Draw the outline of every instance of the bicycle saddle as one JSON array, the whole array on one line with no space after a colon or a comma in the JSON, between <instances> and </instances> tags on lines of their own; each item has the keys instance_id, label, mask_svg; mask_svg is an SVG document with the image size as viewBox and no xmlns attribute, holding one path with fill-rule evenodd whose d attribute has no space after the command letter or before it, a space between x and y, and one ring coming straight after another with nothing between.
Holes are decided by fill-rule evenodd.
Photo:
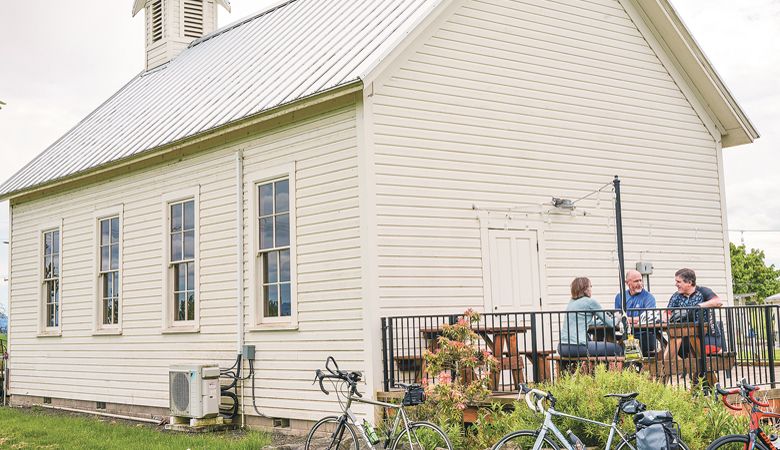
<instances>
[{"instance_id":1,"label":"bicycle saddle","mask_svg":"<svg viewBox=\"0 0 780 450\"><path fill-rule=\"evenodd\" d=\"M627 400L632 399L638 396L640 394L636 392L635 392L623 394L612 393L604 395L604 397L615 397L619 398L623 400Z\"/></svg>"}]
</instances>

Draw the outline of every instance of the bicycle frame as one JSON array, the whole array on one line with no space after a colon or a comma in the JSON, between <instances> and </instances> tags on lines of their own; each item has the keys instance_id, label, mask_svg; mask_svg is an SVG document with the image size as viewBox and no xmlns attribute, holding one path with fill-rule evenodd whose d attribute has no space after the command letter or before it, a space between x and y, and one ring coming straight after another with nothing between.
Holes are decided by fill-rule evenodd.
<instances>
[{"instance_id":1,"label":"bicycle frame","mask_svg":"<svg viewBox=\"0 0 780 450\"><path fill-rule=\"evenodd\" d=\"M403 422L403 429L409 429L410 422L406 413L402 405L399 405L361 398L350 394L347 398L344 413L341 417L339 423L339 428L346 426L345 422L349 421L353 426L359 430L359 433L368 448L374 448L365 432L364 428L357 421L358 419L350 409L353 402L355 402L377 406L387 409L393 409L398 411L392 427L387 433L384 443L382 448L388 448L396 435L400 433L399 427ZM407 433L410 445L410 449L413 446L411 433Z\"/></svg>"},{"instance_id":2,"label":"bicycle frame","mask_svg":"<svg viewBox=\"0 0 780 450\"><path fill-rule=\"evenodd\" d=\"M621 441L627 445L632 450L636 450L626 438L626 437L619 429L617 425L620 414L620 408L617 409L612 423L610 424L567 414L556 411L552 408L545 409L545 418L536 441L534 445L534 449L538 449L542 446L544 438L549 430L552 432L560 443L568 450L574 450L568 440L552 421L553 416L566 418L603 427L609 427L610 431L605 449L610 449L616 433L619 435Z\"/></svg>"},{"instance_id":3,"label":"bicycle frame","mask_svg":"<svg viewBox=\"0 0 780 450\"><path fill-rule=\"evenodd\" d=\"M766 419L771 419L780 420L780 414L772 412L761 411L754 403L751 408L750 421L750 430L749 434L750 442L747 449L754 449L756 441L760 441L770 449L774 447L771 440L761 428L760 425L761 420Z\"/></svg>"}]
</instances>

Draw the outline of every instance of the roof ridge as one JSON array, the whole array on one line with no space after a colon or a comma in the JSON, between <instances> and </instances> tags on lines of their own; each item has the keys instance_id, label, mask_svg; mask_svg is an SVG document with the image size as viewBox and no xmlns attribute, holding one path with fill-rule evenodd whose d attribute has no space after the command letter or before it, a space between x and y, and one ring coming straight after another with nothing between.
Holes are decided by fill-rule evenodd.
<instances>
[{"instance_id":1,"label":"roof ridge","mask_svg":"<svg viewBox=\"0 0 780 450\"><path fill-rule=\"evenodd\" d=\"M252 21L283 8L299 0L286 0L268 9L232 23L227 25L224 27L214 31L191 42L188 46L189 49L196 46L201 43L221 35Z\"/></svg>"}]
</instances>

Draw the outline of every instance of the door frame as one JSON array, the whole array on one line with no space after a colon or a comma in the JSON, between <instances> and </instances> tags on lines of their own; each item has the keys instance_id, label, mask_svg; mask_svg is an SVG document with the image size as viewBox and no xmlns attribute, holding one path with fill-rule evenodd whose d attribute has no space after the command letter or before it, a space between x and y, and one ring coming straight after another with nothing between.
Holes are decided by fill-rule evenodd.
<instances>
[{"instance_id":1,"label":"door frame","mask_svg":"<svg viewBox=\"0 0 780 450\"><path fill-rule=\"evenodd\" d=\"M483 306L486 313L493 313L490 247L489 230L520 231L535 233L538 246L537 263L538 261L539 292L540 296L538 310L543 310L544 299L548 298L548 292L546 280L546 259L545 232L548 224L543 220L526 217L513 217L507 214L499 214L481 211L478 215L480 229L483 281Z\"/></svg>"}]
</instances>

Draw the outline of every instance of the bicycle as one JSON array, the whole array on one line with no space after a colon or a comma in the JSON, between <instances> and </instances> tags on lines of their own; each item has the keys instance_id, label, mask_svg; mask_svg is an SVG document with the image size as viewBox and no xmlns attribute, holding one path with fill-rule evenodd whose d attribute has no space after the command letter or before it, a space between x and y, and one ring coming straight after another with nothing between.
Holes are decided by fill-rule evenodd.
<instances>
[{"instance_id":1,"label":"bicycle","mask_svg":"<svg viewBox=\"0 0 780 450\"><path fill-rule=\"evenodd\" d=\"M618 403L611 423L609 424L577 416L566 414L555 410L556 399L551 393L531 388L523 384L517 400L524 395L526 403L531 410L545 416L543 424L537 430L522 430L513 432L506 435L494 445L493 450L559 450L563 448L567 450L573 450L584 447L579 439L568 431L570 436L568 440L553 422L553 417L562 417L611 429L604 450L610 450L616 435L620 440L615 450L636 450L636 433L625 434L617 427L622 413L632 415L644 410L644 405L634 399L639 395L635 392L626 394L608 394L604 396L618 398ZM679 449L688 450L687 445L678 440ZM543 403L546 401L550 407L545 410ZM549 436L550 431L555 439Z\"/></svg>"},{"instance_id":2,"label":"bicycle","mask_svg":"<svg viewBox=\"0 0 780 450\"><path fill-rule=\"evenodd\" d=\"M364 420L363 425L358 425L357 418L350 408L356 402L377 406L396 411L393 426L384 432L384 439L381 448L396 450L454 450L450 440L441 428L432 423L424 421L411 422L403 406L413 406L423 402L422 388L418 385L398 384L405 389L404 401L400 405L364 399L357 389L357 384L361 379L362 373L354 371L341 371L333 357L328 357L326 364L327 374L320 369L316 370L315 383L319 382L320 388L325 394L329 395L323 384L326 379L333 383L343 414L339 416L328 416L315 423L307 436L305 446L305 450L344 450L348 449L359 450L360 446L358 439L358 434L369 449L382 441L376 434L373 428Z\"/></svg>"},{"instance_id":3,"label":"bicycle","mask_svg":"<svg viewBox=\"0 0 780 450\"><path fill-rule=\"evenodd\" d=\"M769 403L761 402L754 397L755 392L759 390L759 386L749 385L744 377L737 385L737 387L729 390L722 389L719 384L714 385L717 393L721 395L721 400L728 409L739 411L743 409L742 405L737 406L728 402L727 395L739 393L742 401L751 405L750 418L750 425L748 434L734 434L723 436L715 440L708 446L706 450L724 450L728 449L751 450L766 450L775 449L776 445L780 445L780 440L776 436L774 441L760 428L760 421L767 419L773 419L780 420L780 414L761 410L759 407L770 407Z\"/></svg>"}]
</instances>

